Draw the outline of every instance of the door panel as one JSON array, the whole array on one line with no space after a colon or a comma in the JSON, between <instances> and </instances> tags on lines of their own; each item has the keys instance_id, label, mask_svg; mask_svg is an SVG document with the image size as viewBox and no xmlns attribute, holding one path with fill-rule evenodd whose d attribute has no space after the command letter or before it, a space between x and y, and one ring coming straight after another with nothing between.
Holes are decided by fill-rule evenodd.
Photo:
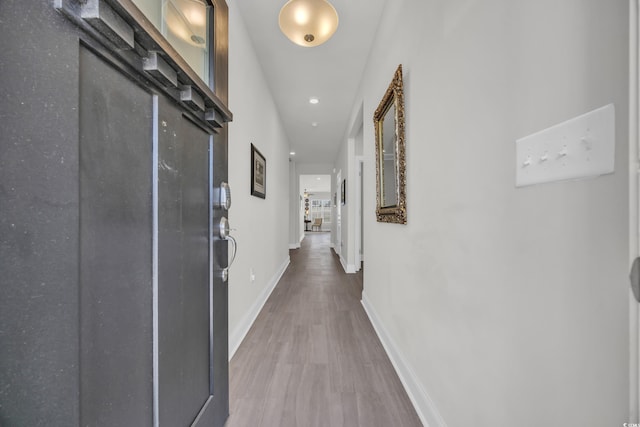
<instances>
[{"instance_id":1,"label":"door panel","mask_svg":"<svg viewBox=\"0 0 640 427\"><path fill-rule=\"evenodd\" d=\"M209 211L209 142L210 136L184 117L180 110L167 101L159 100L158 215L158 378L159 426L190 426L210 396L210 344Z\"/></svg>"},{"instance_id":2,"label":"door panel","mask_svg":"<svg viewBox=\"0 0 640 427\"><path fill-rule=\"evenodd\" d=\"M152 289L151 264L151 164L152 140L152 96L86 48L80 47L80 74L80 232L81 396L81 425L150 425L152 421L152 389L151 316Z\"/></svg>"}]
</instances>

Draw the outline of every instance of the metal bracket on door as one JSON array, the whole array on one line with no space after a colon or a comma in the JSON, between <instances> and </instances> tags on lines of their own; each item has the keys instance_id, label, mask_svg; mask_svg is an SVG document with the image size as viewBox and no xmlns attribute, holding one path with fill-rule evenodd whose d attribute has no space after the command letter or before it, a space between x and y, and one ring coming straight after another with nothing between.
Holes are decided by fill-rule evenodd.
<instances>
[{"instance_id":1,"label":"metal bracket on door","mask_svg":"<svg viewBox=\"0 0 640 427\"><path fill-rule=\"evenodd\" d=\"M640 302L640 257L637 257L633 262L630 274L631 287L635 298L637 302Z\"/></svg>"}]
</instances>

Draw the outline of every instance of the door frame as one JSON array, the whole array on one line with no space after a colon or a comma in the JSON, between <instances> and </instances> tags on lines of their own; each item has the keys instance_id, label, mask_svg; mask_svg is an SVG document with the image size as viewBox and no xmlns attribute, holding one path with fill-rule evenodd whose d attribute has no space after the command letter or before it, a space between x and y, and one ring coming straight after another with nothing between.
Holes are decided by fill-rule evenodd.
<instances>
[{"instance_id":1,"label":"door frame","mask_svg":"<svg viewBox=\"0 0 640 427\"><path fill-rule=\"evenodd\" d=\"M336 213L335 217L336 225L336 239L334 243L334 251L337 255L341 256L342 248L342 221L341 210L342 206L341 199L338 195L339 191L340 192L342 180L342 171L343 170L339 169L336 175Z\"/></svg>"},{"instance_id":2,"label":"door frame","mask_svg":"<svg viewBox=\"0 0 640 427\"><path fill-rule=\"evenodd\" d=\"M355 156L355 169L357 173L355 187L355 204L356 208L355 217L355 243L354 247L355 251L355 272L359 271L362 267L363 257L363 202L362 198L363 192L364 156Z\"/></svg>"},{"instance_id":3,"label":"door frame","mask_svg":"<svg viewBox=\"0 0 640 427\"><path fill-rule=\"evenodd\" d=\"M640 253L640 137L640 110L639 106L640 96L640 68L639 64L640 54L640 0L629 0L629 112L629 207L630 211L629 232L629 266ZM638 304L630 288L629 293L629 337L630 341L629 350L630 389L629 394L629 422L636 423L640 422L640 316Z\"/></svg>"}]
</instances>

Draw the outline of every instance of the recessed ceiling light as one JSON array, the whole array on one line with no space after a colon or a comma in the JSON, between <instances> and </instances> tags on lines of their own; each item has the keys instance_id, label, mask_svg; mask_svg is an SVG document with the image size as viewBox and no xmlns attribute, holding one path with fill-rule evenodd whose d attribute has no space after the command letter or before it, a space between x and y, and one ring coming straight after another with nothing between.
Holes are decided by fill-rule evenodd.
<instances>
[{"instance_id":1,"label":"recessed ceiling light","mask_svg":"<svg viewBox=\"0 0 640 427\"><path fill-rule=\"evenodd\" d=\"M318 179L320 182L321 178L322 177L317 177L317 181Z\"/></svg>"},{"instance_id":2,"label":"recessed ceiling light","mask_svg":"<svg viewBox=\"0 0 640 427\"><path fill-rule=\"evenodd\" d=\"M312 124L310 124L314 127L317 127L318 125L318 123L316 122L312 122Z\"/></svg>"},{"instance_id":3,"label":"recessed ceiling light","mask_svg":"<svg viewBox=\"0 0 640 427\"><path fill-rule=\"evenodd\" d=\"M297 154L293 151L292 151L288 154L293 155Z\"/></svg>"},{"instance_id":4,"label":"recessed ceiling light","mask_svg":"<svg viewBox=\"0 0 640 427\"><path fill-rule=\"evenodd\" d=\"M316 97L312 97L309 99L309 103L313 104L317 104L319 103L319 99Z\"/></svg>"}]
</instances>

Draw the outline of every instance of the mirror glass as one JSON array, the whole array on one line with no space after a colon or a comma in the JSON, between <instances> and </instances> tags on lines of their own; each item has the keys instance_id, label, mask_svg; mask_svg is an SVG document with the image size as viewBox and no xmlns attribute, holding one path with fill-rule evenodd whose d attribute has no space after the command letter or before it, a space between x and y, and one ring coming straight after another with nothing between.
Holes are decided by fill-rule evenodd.
<instances>
[{"instance_id":1,"label":"mirror glass","mask_svg":"<svg viewBox=\"0 0 640 427\"><path fill-rule=\"evenodd\" d=\"M382 182L380 184L382 192L381 197L381 206L386 207L395 206L397 202L396 171L395 163L396 157L396 143L395 120L395 106L392 104L385 114L382 124L381 134L382 146L382 157L380 178Z\"/></svg>"},{"instance_id":2,"label":"mirror glass","mask_svg":"<svg viewBox=\"0 0 640 427\"><path fill-rule=\"evenodd\" d=\"M402 224L406 224L406 189L404 124L404 112L402 66L400 65L396 71L392 81L374 114L376 162L376 197L377 201L376 210L377 221Z\"/></svg>"}]
</instances>

